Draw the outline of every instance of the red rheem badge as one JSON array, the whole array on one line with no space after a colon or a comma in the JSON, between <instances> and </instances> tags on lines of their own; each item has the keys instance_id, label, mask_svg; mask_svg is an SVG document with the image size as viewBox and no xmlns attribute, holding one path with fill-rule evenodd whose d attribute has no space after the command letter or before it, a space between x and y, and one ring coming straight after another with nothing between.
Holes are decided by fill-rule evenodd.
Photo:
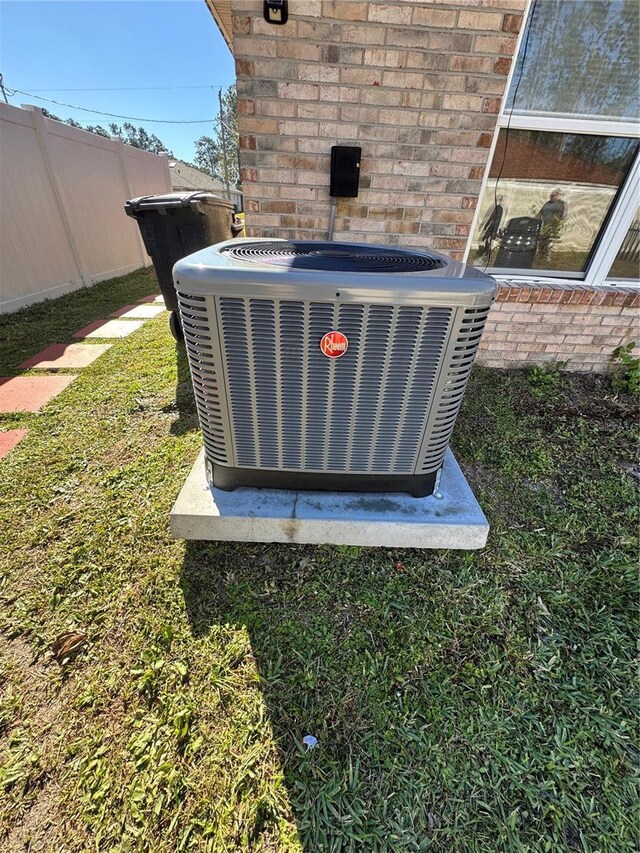
<instances>
[{"instance_id":1,"label":"red rheem badge","mask_svg":"<svg viewBox=\"0 0 640 853\"><path fill-rule=\"evenodd\" d=\"M346 336L340 332L336 331L330 331L323 336L320 342L320 348L323 354L330 358L338 358L342 356L347 352L349 344Z\"/></svg>"}]
</instances>

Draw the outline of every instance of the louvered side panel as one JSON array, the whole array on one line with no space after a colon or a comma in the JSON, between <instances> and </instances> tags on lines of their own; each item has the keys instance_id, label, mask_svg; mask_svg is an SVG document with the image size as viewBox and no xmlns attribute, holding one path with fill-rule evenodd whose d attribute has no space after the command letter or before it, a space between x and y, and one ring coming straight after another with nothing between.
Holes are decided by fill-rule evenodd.
<instances>
[{"instance_id":1,"label":"louvered side panel","mask_svg":"<svg viewBox=\"0 0 640 853\"><path fill-rule=\"evenodd\" d=\"M258 430L253 363L252 337L250 333L250 320L248 300L233 298L220 298L218 301L226 374L233 428L233 439L236 465L254 467L259 466L259 455L257 447L257 434Z\"/></svg>"},{"instance_id":2,"label":"louvered side panel","mask_svg":"<svg viewBox=\"0 0 640 853\"><path fill-rule=\"evenodd\" d=\"M360 473L415 474L431 398L450 330L453 313L449 308L298 301L221 297L218 302L236 465L269 469ZM335 360L322 355L319 344L324 334L335 328L347 336L350 346L343 356Z\"/></svg>"},{"instance_id":3,"label":"louvered side panel","mask_svg":"<svg viewBox=\"0 0 640 853\"><path fill-rule=\"evenodd\" d=\"M303 464L303 423L306 416L306 398L308 383L305 365L306 329L306 305L302 302L287 301L279 304L278 326L279 340L280 410L281 462L282 468L300 470Z\"/></svg>"},{"instance_id":4,"label":"louvered side panel","mask_svg":"<svg viewBox=\"0 0 640 853\"><path fill-rule=\"evenodd\" d=\"M330 427L329 388L333 360L322 355L319 350L319 342L324 334L334 328L334 305L329 303L309 303L307 313L307 322L305 330L305 359L307 378L305 416L302 427L305 450L304 457L304 470L324 471L325 447Z\"/></svg>"},{"instance_id":5,"label":"louvered side panel","mask_svg":"<svg viewBox=\"0 0 640 853\"><path fill-rule=\"evenodd\" d=\"M410 473L414 471L419 446L422 438L432 391L449 328L450 310L437 308L370 306L364 335L363 362L357 398L356 436L360 436L360 431L372 431L369 447L361 438L352 444L351 458L363 471L381 473Z\"/></svg>"},{"instance_id":6,"label":"louvered side panel","mask_svg":"<svg viewBox=\"0 0 640 853\"><path fill-rule=\"evenodd\" d=\"M210 316L213 311L213 299L208 300L202 296L178 292L177 296L199 420L207 453L214 462L228 465L231 455L229 423L226 419L223 387L222 368L214 334L212 328L215 324L215 316Z\"/></svg>"},{"instance_id":7,"label":"louvered side panel","mask_svg":"<svg viewBox=\"0 0 640 853\"><path fill-rule=\"evenodd\" d=\"M460 312L462 318L459 322L458 330L446 353L447 363L437 390L437 398L434 402L434 408L430 416L418 470L424 473L430 473L440 468L453 431L464 393L489 311L489 307L478 309L465 309Z\"/></svg>"},{"instance_id":8,"label":"louvered side panel","mask_svg":"<svg viewBox=\"0 0 640 853\"><path fill-rule=\"evenodd\" d=\"M392 468L404 470L414 469L423 437L432 399L434 387L448 338L453 312L448 308L430 308L425 310L416 331L417 341L410 358L407 380L401 402L397 438L392 460Z\"/></svg>"},{"instance_id":9,"label":"louvered side panel","mask_svg":"<svg viewBox=\"0 0 640 853\"><path fill-rule=\"evenodd\" d=\"M349 342L349 350L339 359L324 359L329 362L330 378L330 405L328 438L325 449L325 468L332 472L344 472L349 470L348 452L354 433L354 415L356 407L356 384L361 362L361 347L365 306L354 304L339 304L335 328L345 334Z\"/></svg>"}]
</instances>

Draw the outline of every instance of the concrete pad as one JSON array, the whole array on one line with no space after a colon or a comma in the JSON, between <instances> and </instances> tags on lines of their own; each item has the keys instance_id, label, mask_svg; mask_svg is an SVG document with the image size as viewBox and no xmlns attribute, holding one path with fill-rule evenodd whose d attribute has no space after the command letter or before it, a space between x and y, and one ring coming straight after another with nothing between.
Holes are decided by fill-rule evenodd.
<instances>
[{"instance_id":1,"label":"concrete pad","mask_svg":"<svg viewBox=\"0 0 640 853\"><path fill-rule=\"evenodd\" d=\"M138 303L150 303L157 302L164 304L164 300L161 294L157 293L153 293L155 294L150 294L138 300L137 299Z\"/></svg>"},{"instance_id":2,"label":"concrete pad","mask_svg":"<svg viewBox=\"0 0 640 853\"><path fill-rule=\"evenodd\" d=\"M6 456L24 437L29 432L25 429L13 429L15 430L0 431L0 459Z\"/></svg>"},{"instance_id":3,"label":"concrete pad","mask_svg":"<svg viewBox=\"0 0 640 853\"><path fill-rule=\"evenodd\" d=\"M170 514L173 537L178 539L293 543L302 544L336 544L409 548L478 549L486 544L489 525L450 449L446 455L437 497L416 498L403 494L347 493L240 488L230 492L209 487L206 481L203 450L199 455Z\"/></svg>"},{"instance_id":4,"label":"concrete pad","mask_svg":"<svg viewBox=\"0 0 640 853\"><path fill-rule=\"evenodd\" d=\"M33 412L37 411L56 396L70 384L76 378L75 374L62 376L25 376L0 378L0 412L4 413L25 412Z\"/></svg>"},{"instance_id":5,"label":"concrete pad","mask_svg":"<svg viewBox=\"0 0 640 853\"><path fill-rule=\"evenodd\" d=\"M113 345L109 344L55 344L24 361L19 367L23 369L33 368L38 369L82 368L88 366Z\"/></svg>"},{"instance_id":6,"label":"concrete pad","mask_svg":"<svg viewBox=\"0 0 640 853\"><path fill-rule=\"evenodd\" d=\"M98 320L84 327L73 334L73 338L79 339L90 338L123 338L140 328L143 324L143 320Z\"/></svg>"},{"instance_id":7,"label":"concrete pad","mask_svg":"<svg viewBox=\"0 0 640 853\"><path fill-rule=\"evenodd\" d=\"M128 305L109 315L112 317L119 317L125 319L149 319L157 316L165 310L164 305L143 304L139 305Z\"/></svg>"}]
</instances>

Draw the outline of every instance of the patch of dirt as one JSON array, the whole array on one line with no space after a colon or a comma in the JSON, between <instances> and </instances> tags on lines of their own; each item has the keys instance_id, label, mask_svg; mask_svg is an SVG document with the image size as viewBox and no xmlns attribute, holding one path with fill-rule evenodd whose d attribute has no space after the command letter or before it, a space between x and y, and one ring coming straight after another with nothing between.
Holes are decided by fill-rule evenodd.
<instances>
[{"instance_id":1,"label":"patch of dirt","mask_svg":"<svg viewBox=\"0 0 640 853\"><path fill-rule=\"evenodd\" d=\"M13 827L2 844L3 853L44 853L44 851L59 851L63 849L57 830L60 812L60 798L58 789L52 782L45 782L29 809L23 817L22 821Z\"/></svg>"},{"instance_id":2,"label":"patch of dirt","mask_svg":"<svg viewBox=\"0 0 640 853\"><path fill-rule=\"evenodd\" d=\"M47 729L53 725L62 706L61 697L50 690L51 682L46 663L34 660L32 649L23 637L9 638L0 633L0 657L5 663L7 680L11 680L19 690L25 704L25 711L34 711L35 722L39 731ZM31 722L31 720L21 722Z\"/></svg>"},{"instance_id":3,"label":"patch of dirt","mask_svg":"<svg viewBox=\"0 0 640 853\"><path fill-rule=\"evenodd\" d=\"M4 853L21 853L63 849L55 840L62 816L60 809L60 794L55 778L55 758L57 750L55 745L60 733L59 728L64 702L62 691L54 689L52 673L47 671L46 663L34 660L33 652L24 637L9 638L0 633L0 657L5 665L4 681L10 683L21 699L23 708L20 719L9 723L7 730L2 737L3 742L9 736L13 727L17 724L28 730L37 743L41 758L42 771L39 788L27 791L22 804L25 810L20 820L11 827L4 839L0 838L0 847Z\"/></svg>"},{"instance_id":4,"label":"patch of dirt","mask_svg":"<svg viewBox=\"0 0 640 853\"><path fill-rule=\"evenodd\" d=\"M469 462L458 460L460 466L474 494L480 489L496 491L500 484L501 480L500 476L483 463L478 461Z\"/></svg>"}]
</instances>

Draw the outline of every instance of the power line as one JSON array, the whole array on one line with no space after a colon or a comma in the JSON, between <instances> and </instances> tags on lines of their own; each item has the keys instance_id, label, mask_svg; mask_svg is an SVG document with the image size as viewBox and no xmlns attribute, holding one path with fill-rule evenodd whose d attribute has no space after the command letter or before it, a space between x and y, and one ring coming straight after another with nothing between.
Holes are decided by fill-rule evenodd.
<instances>
[{"instance_id":1,"label":"power line","mask_svg":"<svg viewBox=\"0 0 640 853\"><path fill-rule=\"evenodd\" d=\"M201 120L167 120L153 119L129 116L94 110L51 99L36 95L32 92L16 89L7 89L10 95L20 94L43 101L72 109L112 118L118 118L133 121L138 121L146 123L181 124L211 124L214 119L210 118Z\"/></svg>"},{"instance_id":2,"label":"power line","mask_svg":"<svg viewBox=\"0 0 640 853\"><path fill-rule=\"evenodd\" d=\"M216 90L224 87L214 85L187 85L183 86L163 86L141 87L109 87L87 88L66 88L53 89L32 87L34 92L100 92L123 91L157 91L176 90L199 89L207 89Z\"/></svg>"}]
</instances>

